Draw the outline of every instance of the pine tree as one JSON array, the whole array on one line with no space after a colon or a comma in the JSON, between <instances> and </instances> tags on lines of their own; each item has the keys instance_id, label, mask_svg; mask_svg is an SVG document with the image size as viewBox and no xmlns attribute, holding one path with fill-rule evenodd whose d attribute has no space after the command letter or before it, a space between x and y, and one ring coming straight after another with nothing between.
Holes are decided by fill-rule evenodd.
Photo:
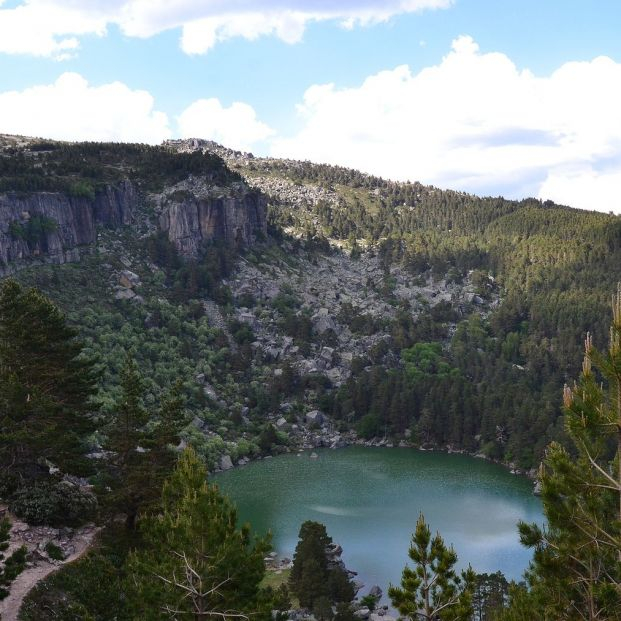
<instances>
[{"instance_id":1,"label":"pine tree","mask_svg":"<svg viewBox=\"0 0 621 621\"><path fill-rule=\"evenodd\" d=\"M115 454L111 461L113 488L111 501L115 509L125 512L127 528L133 529L139 512L148 510L158 503L164 479L169 475L176 460L176 454L173 448L179 442L179 433L185 422L181 385L178 381L168 394L164 396L154 427L148 428L149 415L143 406L144 383L132 354L127 355L121 375L121 395L108 430L107 448Z\"/></svg>"},{"instance_id":2,"label":"pine tree","mask_svg":"<svg viewBox=\"0 0 621 621\"><path fill-rule=\"evenodd\" d=\"M75 330L67 326L64 315L50 300L34 289L25 290L17 282L8 279L0 287L0 463L6 474L24 481L40 474L40 465L45 458L61 469L77 472L84 463L81 458L85 451L82 439L95 428L90 413L94 409L91 400L96 388L98 375L93 361L84 358Z\"/></svg>"},{"instance_id":3,"label":"pine tree","mask_svg":"<svg viewBox=\"0 0 621 621\"><path fill-rule=\"evenodd\" d=\"M126 526L130 529L134 528L136 518L148 492L146 482L150 477L147 459L144 446L147 436L145 431L148 415L142 404L143 382L132 354L128 352L121 374L121 395L107 431L107 441L106 448L114 454L111 460L113 481L111 504L126 515Z\"/></svg>"},{"instance_id":4,"label":"pine tree","mask_svg":"<svg viewBox=\"0 0 621 621\"><path fill-rule=\"evenodd\" d=\"M299 539L293 558L293 564L289 582L292 591L297 597L302 607L312 608L316 599L328 595L328 571L326 553L326 547L333 541L328 535L324 524L312 521L306 521L300 526Z\"/></svg>"},{"instance_id":5,"label":"pine tree","mask_svg":"<svg viewBox=\"0 0 621 621\"><path fill-rule=\"evenodd\" d=\"M471 568L458 576L454 568L458 557L452 547L447 548L441 536L437 533L432 539L430 530L421 514L418 519L409 550L408 555L415 564L415 568L405 567L402 574L401 587L390 586L388 592L391 601L402 617L432 621L439 619L443 621L469 621L473 612L472 607L472 593L475 582L475 575Z\"/></svg>"},{"instance_id":6,"label":"pine tree","mask_svg":"<svg viewBox=\"0 0 621 621\"><path fill-rule=\"evenodd\" d=\"M334 615L331 604L330 599L326 596L319 596L315 601L313 605L313 615L317 621L332 621Z\"/></svg>"},{"instance_id":7,"label":"pine tree","mask_svg":"<svg viewBox=\"0 0 621 621\"><path fill-rule=\"evenodd\" d=\"M264 538L252 538L248 526L237 528L237 513L230 501L220 493L215 485L209 485L206 480L206 469L192 450L188 448L181 456L173 473L164 486L159 514L143 516L138 524L144 545L130 556L128 565L130 576L130 601L142 621L167 620L171 618L191 618L197 621L217 616L223 618L246 617L249 612L258 613L253 618L264 618L269 612L261 610L259 585L265 573L264 556L269 550L269 541Z\"/></svg>"},{"instance_id":8,"label":"pine tree","mask_svg":"<svg viewBox=\"0 0 621 621\"><path fill-rule=\"evenodd\" d=\"M22 546L16 550L9 556L5 558L4 552L8 549L11 524L9 520L5 517L0 522L0 600L8 597L10 585L17 576L22 572L25 567L27 550L25 546Z\"/></svg>"},{"instance_id":9,"label":"pine tree","mask_svg":"<svg viewBox=\"0 0 621 621\"><path fill-rule=\"evenodd\" d=\"M528 576L531 589L528 594L520 593L520 600L529 598L542 614L559 619L583 619L591 621L621 617L621 287L613 300L613 316L608 352L599 352L593 345L591 336L587 335L581 376L573 388L564 387L565 424L567 432L574 445L572 452L557 443L550 444L539 474L542 490L542 498L547 526L520 524L521 539L524 544L535 549L533 563Z\"/></svg>"}]
</instances>

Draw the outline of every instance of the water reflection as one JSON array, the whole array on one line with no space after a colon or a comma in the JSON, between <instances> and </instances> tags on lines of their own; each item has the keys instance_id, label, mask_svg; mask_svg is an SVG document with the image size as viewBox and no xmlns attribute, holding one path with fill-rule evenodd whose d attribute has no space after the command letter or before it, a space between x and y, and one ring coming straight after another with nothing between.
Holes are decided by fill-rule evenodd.
<instances>
[{"instance_id":1,"label":"water reflection","mask_svg":"<svg viewBox=\"0 0 621 621\"><path fill-rule=\"evenodd\" d=\"M357 572L367 587L378 584L384 588L389 582L396 583L407 560L407 550L418 515L423 512L433 531L438 530L447 542L454 545L463 568L470 562L476 571L492 572L500 569L508 578L519 579L530 559L530 552L520 546L516 525L519 520L542 522L541 504L533 495L530 481L512 475L504 468L465 456L400 449L375 449L352 447L337 451L318 451L319 458L288 456L259 462L218 475L215 479L237 504L242 520L250 522L257 531L272 530L274 550L290 556L295 548L300 523L308 519L324 522L334 540L343 545L346 565Z\"/></svg>"}]
</instances>

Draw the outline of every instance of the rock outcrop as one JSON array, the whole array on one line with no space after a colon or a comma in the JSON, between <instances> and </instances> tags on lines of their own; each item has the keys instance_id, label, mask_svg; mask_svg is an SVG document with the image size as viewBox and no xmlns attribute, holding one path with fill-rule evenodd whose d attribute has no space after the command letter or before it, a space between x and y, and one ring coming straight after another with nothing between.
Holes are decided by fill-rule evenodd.
<instances>
[{"instance_id":1,"label":"rock outcrop","mask_svg":"<svg viewBox=\"0 0 621 621\"><path fill-rule=\"evenodd\" d=\"M266 200L259 192L246 190L238 192L213 196L196 196L190 193L179 202L170 202L162 212L159 223L161 230L167 232L169 240L175 244L181 255L188 257L196 257L204 243L213 240L221 240L234 247L253 245L258 236L267 234L266 221Z\"/></svg>"},{"instance_id":2,"label":"rock outcrop","mask_svg":"<svg viewBox=\"0 0 621 621\"><path fill-rule=\"evenodd\" d=\"M60 193L41 192L24 194L20 193L0 194L0 273L10 273L32 259L52 263L62 263L78 260L84 250L96 242L96 225L114 228L131 223L137 196L134 186L126 180L115 186L109 186L95 196L94 200L83 197L74 197Z\"/></svg>"}]
</instances>

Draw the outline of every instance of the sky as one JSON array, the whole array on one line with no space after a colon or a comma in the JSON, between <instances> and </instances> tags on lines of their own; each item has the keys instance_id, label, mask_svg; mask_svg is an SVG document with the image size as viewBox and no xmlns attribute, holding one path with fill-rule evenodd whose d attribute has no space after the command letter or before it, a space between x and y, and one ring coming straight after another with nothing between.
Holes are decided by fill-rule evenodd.
<instances>
[{"instance_id":1,"label":"sky","mask_svg":"<svg viewBox=\"0 0 621 621\"><path fill-rule=\"evenodd\" d=\"M621 6L620 0L125 0L0 0L0 132L72 140L103 140L159 143L167 138L199 137L262 156L286 157L343 165L392 179L407 180L489 196L534 197L586 209L621 213Z\"/></svg>"}]
</instances>

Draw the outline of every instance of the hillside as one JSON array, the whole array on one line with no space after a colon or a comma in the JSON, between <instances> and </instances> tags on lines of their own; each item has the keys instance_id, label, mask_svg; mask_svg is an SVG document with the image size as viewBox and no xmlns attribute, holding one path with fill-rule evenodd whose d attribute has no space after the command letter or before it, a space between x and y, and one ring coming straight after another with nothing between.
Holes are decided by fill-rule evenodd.
<instances>
[{"instance_id":1,"label":"hillside","mask_svg":"<svg viewBox=\"0 0 621 621\"><path fill-rule=\"evenodd\" d=\"M181 378L192 420L184 433L184 442L194 445L212 469L295 446L339 445L352 441L351 431L370 443L436 446L482 454L525 470L536 466L549 439L561 438L560 399L563 383L576 375L583 336L588 329L603 344L608 294L621 277L621 221L616 217L527 199L519 202L441 190L416 183L395 183L342 168L283 160L257 158L202 141L172 141L160 147L114 144L73 144L3 137L0 143L0 255L3 271L40 288L61 305L104 371L100 398L104 414L119 394L119 373L126 350L133 350L146 382L146 404L157 404L164 390ZM100 438L92 437L92 454L98 454Z\"/></svg>"}]
</instances>

